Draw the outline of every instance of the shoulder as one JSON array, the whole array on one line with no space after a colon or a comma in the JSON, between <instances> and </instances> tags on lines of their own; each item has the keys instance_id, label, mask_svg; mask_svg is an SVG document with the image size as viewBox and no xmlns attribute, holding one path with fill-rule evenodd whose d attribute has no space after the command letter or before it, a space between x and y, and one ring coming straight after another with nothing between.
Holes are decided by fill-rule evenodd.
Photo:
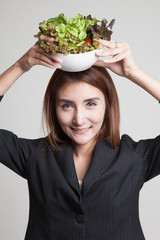
<instances>
[{"instance_id":1,"label":"shoulder","mask_svg":"<svg viewBox=\"0 0 160 240\"><path fill-rule=\"evenodd\" d=\"M0 142L4 144L10 145L11 147L15 147L24 149L28 150L40 148L46 146L47 144L46 138L44 137L34 139L24 138L17 136L18 135L8 130L2 129L0 129Z\"/></svg>"},{"instance_id":2,"label":"shoulder","mask_svg":"<svg viewBox=\"0 0 160 240\"><path fill-rule=\"evenodd\" d=\"M136 141L132 139L133 138L126 134L124 134L123 136L122 134L121 141L121 145L124 145L129 148L135 151L140 154L147 152L152 151L155 147L160 146L160 135L153 138L143 139L138 140Z\"/></svg>"},{"instance_id":3,"label":"shoulder","mask_svg":"<svg viewBox=\"0 0 160 240\"><path fill-rule=\"evenodd\" d=\"M121 137L121 144L124 144L131 148L134 148L136 146L137 142L133 140L134 139L130 136L126 134L123 134Z\"/></svg>"}]
</instances>

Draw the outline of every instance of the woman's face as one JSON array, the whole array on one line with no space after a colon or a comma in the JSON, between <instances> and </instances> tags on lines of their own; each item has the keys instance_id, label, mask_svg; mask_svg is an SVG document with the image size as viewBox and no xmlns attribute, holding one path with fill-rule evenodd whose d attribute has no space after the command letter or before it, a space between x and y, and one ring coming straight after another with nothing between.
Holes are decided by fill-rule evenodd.
<instances>
[{"instance_id":1,"label":"woman's face","mask_svg":"<svg viewBox=\"0 0 160 240\"><path fill-rule=\"evenodd\" d=\"M93 86L89 84L82 82L76 82L63 87L57 92L56 97L56 112L59 123L62 129L68 137L72 140L75 145L81 145L92 144L103 123L105 112L106 107L104 94L100 90Z\"/></svg>"}]
</instances>

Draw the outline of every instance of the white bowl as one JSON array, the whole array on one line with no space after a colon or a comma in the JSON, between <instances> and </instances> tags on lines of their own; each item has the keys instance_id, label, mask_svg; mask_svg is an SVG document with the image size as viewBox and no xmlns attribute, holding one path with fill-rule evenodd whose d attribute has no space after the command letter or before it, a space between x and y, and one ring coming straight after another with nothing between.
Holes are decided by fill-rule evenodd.
<instances>
[{"instance_id":1,"label":"white bowl","mask_svg":"<svg viewBox=\"0 0 160 240\"><path fill-rule=\"evenodd\" d=\"M61 69L65 71L74 72L83 71L89 68L97 61L99 57L98 58L95 54L96 51L102 51L102 49L99 50L98 49L88 52L76 54L68 54L66 55L61 53L57 53L57 55L59 55L63 62L61 64Z\"/></svg>"}]
</instances>

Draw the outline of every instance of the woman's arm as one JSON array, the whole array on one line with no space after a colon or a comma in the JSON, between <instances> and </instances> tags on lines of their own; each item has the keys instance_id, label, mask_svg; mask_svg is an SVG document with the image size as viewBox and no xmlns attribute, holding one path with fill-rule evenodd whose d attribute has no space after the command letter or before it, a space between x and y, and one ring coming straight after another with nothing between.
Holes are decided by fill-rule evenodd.
<instances>
[{"instance_id":1,"label":"woman's arm","mask_svg":"<svg viewBox=\"0 0 160 240\"><path fill-rule=\"evenodd\" d=\"M158 81L153 78L145 73L141 70L139 68L139 71L135 72L135 74L131 75L129 79L133 82L140 86L141 87L149 93L160 102L160 81Z\"/></svg>"},{"instance_id":2,"label":"woman's arm","mask_svg":"<svg viewBox=\"0 0 160 240\"><path fill-rule=\"evenodd\" d=\"M25 71L19 66L18 62L17 62L3 73L0 76L0 96L3 96L7 91L14 83Z\"/></svg>"},{"instance_id":3,"label":"woman's arm","mask_svg":"<svg viewBox=\"0 0 160 240\"><path fill-rule=\"evenodd\" d=\"M132 55L129 45L126 43L115 43L110 41L102 40L101 41L101 42L103 46L108 48L108 50L106 51L101 52L97 52L96 55L102 57L106 57L110 56L113 58L102 60L98 60L95 65L105 67L109 69L115 73L123 77L127 78L144 89L154 97L160 102L160 82L156 80L142 71L137 65Z\"/></svg>"},{"instance_id":4,"label":"woman's arm","mask_svg":"<svg viewBox=\"0 0 160 240\"><path fill-rule=\"evenodd\" d=\"M53 57L52 55L45 52L40 46L40 41L44 40L49 41L54 41L54 38L48 37L42 35L39 40L35 43L35 45L28 50L19 60L3 73L0 76L0 96L3 96L7 91L14 83L20 76L29 70L34 66L37 65L42 65L51 68L58 68L62 67L60 66L61 58L55 55Z\"/></svg>"}]
</instances>

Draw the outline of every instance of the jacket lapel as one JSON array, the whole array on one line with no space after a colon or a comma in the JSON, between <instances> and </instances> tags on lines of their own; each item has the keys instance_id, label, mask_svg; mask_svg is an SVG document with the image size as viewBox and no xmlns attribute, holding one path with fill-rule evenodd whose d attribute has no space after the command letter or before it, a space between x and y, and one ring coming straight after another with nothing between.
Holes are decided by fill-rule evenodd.
<instances>
[{"instance_id":1,"label":"jacket lapel","mask_svg":"<svg viewBox=\"0 0 160 240\"><path fill-rule=\"evenodd\" d=\"M68 143L66 143L61 146L62 151L57 151L55 152L55 156L57 160L57 162L65 178L70 185L75 189L79 196L80 194L80 190L77 176L74 163L73 156L72 145Z\"/></svg>"},{"instance_id":2,"label":"jacket lapel","mask_svg":"<svg viewBox=\"0 0 160 240\"><path fill-rule=\"evenodd\" d=\"M101 141L97 143L94 150L91 163L87 172L83 180L82 187L82 195L86 195L89 190L97 179L105 172L109 170L116 159L117 153L118 155L118 149L120 148L113 149L108 142L104 141Z\"/></svg>"},{"instance_id":3,"label":"jacket lapel","mask_svg":"<svg viewBox=\"0 0 160 240\"><path fill-rule=\"evenodd\" d=\"M98 178L101 175L105 172L108 171L114 162L118 153L119 148L113 149L110 145L110 144L105 141L101 141L97 143L93 152L92 160L85 176L82 183L82 188L80 193L80 190L78 180L75 168L73 157L72 145L68 143L61 145L62 151L57 151L55 152L55 156L63 174L68 183L75 189L79 196L83 196L87 194L87 193L94 183Z\"/></svg>"}]
</instances>

